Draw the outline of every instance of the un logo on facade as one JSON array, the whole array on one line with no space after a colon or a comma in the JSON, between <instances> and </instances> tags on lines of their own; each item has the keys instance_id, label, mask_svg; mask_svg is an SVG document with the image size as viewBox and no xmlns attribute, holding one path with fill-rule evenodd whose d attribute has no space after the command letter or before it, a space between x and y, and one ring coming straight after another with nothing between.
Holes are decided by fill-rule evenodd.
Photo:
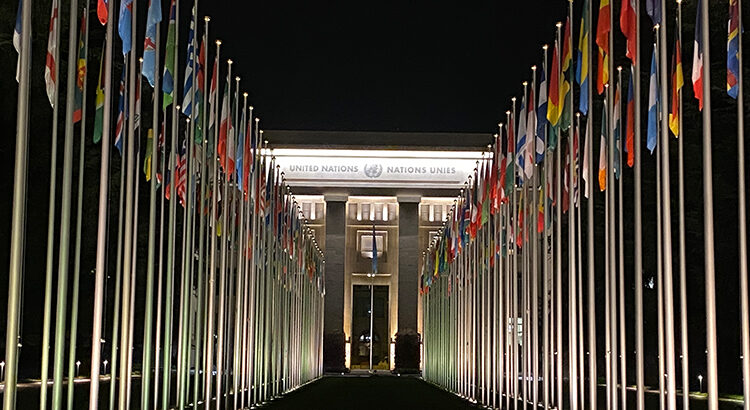
<instances>
[{"instance_id":1,"label":"un logo on facade","mask_svg":"<svg viewBox=\"0 0 750 410\"><path fill-rule=\"evenodd\" d=\"M365 175L371 178L378 178L382 173L382 169L383 171L382 165L378 164L366 164L364 168L364 171Z\"/></svg>"}]
</instances>

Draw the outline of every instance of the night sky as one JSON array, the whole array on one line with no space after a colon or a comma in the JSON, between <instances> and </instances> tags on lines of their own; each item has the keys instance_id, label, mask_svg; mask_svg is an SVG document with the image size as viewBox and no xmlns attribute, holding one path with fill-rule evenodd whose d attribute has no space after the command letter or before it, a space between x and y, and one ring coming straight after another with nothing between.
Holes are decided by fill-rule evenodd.
<instances>
[{"instance_id":1,"label":"night sky","mask_svg":"<svg viewBox=\"0 0 750 410\"><path fill-rule=\"evenodd\" d=\"M565 19L567 0L549 0L444 2L440 1L316 2L202 1L199 14L212 16L210 36L222 39L222 63L232 57L234 73L242 77L241 88L248 92L264 129L464 132L493 133L509 108L511 96L521 96L523 80L530 80L530 66L541 63L542 45L554 41L555 23ZM739 391L739 362L736 193L736 108L724 92L726 2L714 2L722 5L712 9L712 63L714 142L714 185L721 392ZM38 375L49 175L51 111L44 95L43 74L50 1L34 2L30 160L27 206L27 232L22 364L22 376ZM703 286L702 186L700 116L690 90L690 78L695 0L684 0L683 57L685 80L685 146L687 251L691 382L697 390L697 374L705 374L705 320ZM6 194L0 202L0 329L5 327L7 300L6 290L11 210L11 202L17 86L14 80L16 55L11 42L17 1L6 0L0 4L0 115L4 145L0 144L0 191ZM88 355L90 332L95 244L100 148L88 141L86 162L81 317L78 347ZM656 263L654 159L644 152L644 284L653 277ZM628 350L632 350L632 170L624 170L628 333ZM656 383L655 290L645 290L647 383ZM104 29L96 24L91 27L89 79L89 115L93 117L93 96ZM113 157L110 198L110 249L114 249L119 181L119 159ZM672 143L672 204L676 270L677 196L676 143ZM598 252L597 267L603 268L603 194L596 192ZM648 84L646 68L652 35L642 29L643 66L642 79L644 125ZM139 269L145 264L146 194L141 199ZM615 25L616 64L626 64L623 38ZM189 6L182 4L181 41L186 38ZM62 18L62 61L67 53L67 17ZM146 2L139 2L139 38L145 21ZM595 130L598 130L601 98L595 97ZM167 3L163 1L162 39L166 33ZM597 283L598 304L603 302L603 285ZM577 2L574 37L577 42L579 0ZM604 342L601 334L597 342L602 358ZM180 61L184 61L185 46L179 45ZM597 319L603 335L603 314ZM109 257L110 270L114 270L114 256ZM62 154L58 151L58 167L62 166ZM144 105L151 93L144 90ZM143 340L137 329L135 339ZM612 9L619 11L619 0Z\"/></svg>"}]
</instances>

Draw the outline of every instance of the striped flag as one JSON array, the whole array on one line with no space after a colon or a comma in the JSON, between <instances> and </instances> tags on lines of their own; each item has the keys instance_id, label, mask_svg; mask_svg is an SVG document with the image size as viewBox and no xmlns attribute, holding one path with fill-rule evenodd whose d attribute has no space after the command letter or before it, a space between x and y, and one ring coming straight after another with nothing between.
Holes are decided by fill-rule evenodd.
<instances>
[{"instance_id":1,"label":"striped flag","mask_svg":"<svg viewBox=\"0 0 750 410\"><path fill-rule=\"evenodd\" d=\"M49 26L48 42L44 77L46 86L46 92L51 106L54 107L56 97L55 92L55 86L57 79L57 74L56 53L58 40L57 36L59 20L59 0L52 0L52 8Z\"/></svg>"},{"instance_id":2,"label":"striped flag","mask_svg":"<svg viewBox=\"0 0 750 410\"><path fill-rule=\"evenodd\" d=\"M240 122L238 139L237 148L237 157L235 163L235 170L237 178L237 188L243 193L243 178L244 170L243 157L245 145L246 131L245 132L246 118L246 110L242 108L242 116Z\"/></svg>"},{"instance_id":3,"label":"striped flag","mask_svg":"<svg viewBox=\"0 0 750 410\"><path fill-rule=\"evenodd\" d=\"M527 137L527 121L526 116L527 112L526 107L527 103L525 94L518 114L519 118L519 124L518 139L516 142L516 155L515 160L518 167L518 177L520 181L523 181L525 173L526 163Z\"/></svg>"},{"instance_id":4,"label":"striped flag","mask_svg":"<svg viewBox=\"0 0 750 410\"><path fill-rule=\"evenodd\" d=\"M632 65L631 67L626 109L626 137L625 152L627 152L627 165L632 168L634 164L634 137L635 125L634 108L635 108L633 87L634 79L634 73Z\"/></svg>"},{"instance_id":5,"label":"striped flag","mask_svg":"<svg viewBox=\"0 0 750 410\"><path fill-rule=\"evenodd\" d=\"M536 127L536 141L535 146L536 158L536 162L540 163L544 161L545 149L545 143L547 128L547 119L546 115L547 111L547 80L545 71L543 66L542 66L540 75L539 100L537 104Z\"/></svg>"},{"instance_id":6,"label":"striped flag","mask_svg":"<svg viewBox=\"0 0 750 410\"><path fill-rule=\"evenodd\" d=\"M79 46L77 64L76 86L74 90L74 105L73 122L76 123L80 121L82 117L82 104L84 88L84 84L87 70L87 62L86 47L84 39L87 37L86 28L86 15L82 14L81 20L79 42Z\"/></svg>"},{"instance_id":7,"label":"striped flag","mask_svg":"<svg viewBox=\"0 0 750 410\"><path fill-rule=\"evenodd\" d=\"M149 0L149 3L144 41L143 63L142 68L142 74L148 81L152 88L155 86L155 79L156 69L155 65L156 49L156 31L158 26L162 19L161 0Z\"/></svg>"},{"instance_id":8,"label":"striped flag","mask_svg":"<svg viewBox=\"0 0 750 410\"><path fill-rule=\"evenodd\" d=\"M659 99L657 71L656 47L654 44L654 49L652 53L651 69L650 74L649 96L647 130L647 148L653 153L657 143L658 133L658 113Z\"/></svg>"},{"instance_id":9,"label":"striped flag","mask_svg":"<svg viewBox=\"0 0 750 410\"><path fill-rule=\"evenodd\" d=\"M698 0L697 5L695 32L694 49L692 69L692 76L693 89L695 97L699 102L699 109L702 110L703 106L703 46L702 42L701 5L702 0Z\"/></svg>"},{"instance_id":10,"label":"striped flag","mask_svg":"<svg viewBox=\"0 0 750 410\"><path fill-rule=\"evenodd\" d=\"M123 68L119 88L118 113L115 134L115 140L114 145L122 156L122 140L125 122L127 115L127 103L126 101L127 97L125 89L125 81L127 69L127 63Z\"/></svg>"},{"instance_id":11,"label":"striped flag","mask_svg":"<svg viewBox=\"0 0 750 410\"><path fill-rule=\"evenodd\" d=\"M571 127L571 110L566 108L568 94L571 90L571 82L574 81L572 69L572 46L571 19L568 17L565 24L561 60L560 87L560 129L567 129Z\"/></svg>"},{"instance_id":12,"label":"striped flag","mask_svg":"<svg viewBox=\"0 0 750 410\"><path fill-rule=\"evenodd\" d=\"M217 151L220 159L220 163L222 168L229 178L234 169L234 163L227 160L231 149L229 146L231 144L230 125L232 121L230 109L229 94L230 80L228 76L222 100L218 147Z\"/></svg>"},{"instance_id":13,"label":"striped flag","mask_svg":"<svg viewBox=\"0 0 750 410\"><path fill-rule=\"evenodd\" d=\"M606 136L607 132L607 125L608 119L607 112L607 105L605 99L603 107L601 135L600 152L598 176L600 191L605 191L607 183L607 140Z\"/></svg>"},{"instance_id":14,"label":"striped flag","mask_svg":"<svg viewBox=\"0 0 750 410\"><path fill-rule=\"evenodd\" d=\"M741 32L740 24L739 5L739 0L729 0L728 42L727 43L727 92L730 97L737 99L738 95L739 63L739 36Z\"/></svg>"},{"instance_id":15,"label":"striped flag","mask_svg":"<svg viewBox=\"0 0 750 410\"><path fill-rule=\"evenodd\" d=\"M176 185L175 188L179 198L181 204L184 208L186 203L185 198L186 187L187 173L187 148L186 150L187 135L183 140L178 159L176 167L177 168L175 181Z\"/></svg>"},{"instance_id":16,"label":"striped flag","mask_svg":"<svg viewBox=\"0 0 750 410\"><path fill-rule=\"evenodd\" d=\"M609 33L611 29L610 22L611 11L610 6L610 0L600 0L600 5L597 26L596 43L598 46L598 65L597 88L598 94L604 93L604 84L608 83L609 79Z\"/></svg>"},{"instance_id":17,"label":"striped flag","mask_svg":"<svg viewBox=\"0 0 750 410\"><path fill-rule=\"evenodd\" d=\"M104 58L104 53L102 53L100 60L100 69L97 83L95 105L96 105L93 135L93 143L98 143L101 139L103 131L104 98L104 81L103 74L106 61Z\"/></svg>"},{"instance_id":18,"label":"striped flag","mask_svg":"<svg viewBox=\"0 0 750 410\"><path fill-rule=\"evenodd\" d=\"M589 149L593 154L593 149L591 135L591 128L594 127L589 127L587 122L585 135L584 140L585 148L584 146L582 171L583 173L582 177L584 182L584 195L587 199L590 194L590 186L589 175L591 164L590 165L591 159L589 155ZM585 121L591 121L593 118L589 118Z\"/></svg>"},{"instance_id":19,"label":"striped flag","mask_svg":"<svg viewBox=\"0 0 750 410\"><path fill-rule=\"evenodd\" d=\"M105 25L107 23L108 19L108 4L109 0L98 0L97 5L97 16L99 21L101 25Z\"/></svg>"},{"instance_id":20,"label":"striped flag","mask_svg":"<svg viewBox=\"0 0 750 410\"><path fill-rule=\"evenodd\" d=\"M192 10L192 17L188 34L187 43L187 57L184 80L183 91L182 111L185 116L190 116L192 112L192 91L193 81L192 77L193 71L193 64L195 56L195 39L194 35L195 17L195 7Z\"/></svg>"},{"instance_id":21,"label":"striped flag","mask_svg":"<svg viewBox=\"0 0 750 410\"><path fill-rule=\"evenodd\" d=\"M13 37L13 44L18 56L17 60L16 81L20 82L20 57L22 47L21 43L22 23L22 8L23 0L19 0L19 2L14 30Z\"/></svg>"},{"instance_id":22,"label":"striped flag","mask_svg":"<svg viewBox=\"0 0 750 410\"><path fill-rule=\"evenodd\" d=\"M579 33L576 72L576 81L579 85L581 90L579 101L579 110L583 115L587 115L589 102L588 101L588 92L585 91L588 89L589 73L589 51L590 23L588 15L589 4L590 0L584 0L583 11ZM623 0L624 3L629 0Z\"/></svg>"},{"instance_id":23,"label":"striped flag","mask_svg":"<svg viewBox=\"0 0 750 410\"><path fill-rule=\"evenodd\" d=\"M175 41L175 15L176 9L175 0L172 0L170 10L170 16L166 44L166 49L162 82L163 100L163 109L165 109L172 103L174 95L174 79L173 75L174 71Z\"/></svg>"},{"instance_id":24,"label":"striped flag","mask_svg":"<svg viewBox=\"0 0 750 410\"><path fill-rule=\"evenodd\" d=\"M119 13L118 26L118 33L122 41L122 51L123 55L127 54L132 48L132 16L133 0L121 0Z\"/></svg>"},{"instance_id":25,"label":"striped flag","mask_svg":"<svg viewBox=\"0 0 750 410\"><path fill-rule=\"evenodd\" d=\"M638 35L636 27L637 18L635 0L621 0L620 27L623 34L627 38L626 52L626 56L630 59L632 64L637 64L636 59L636 47L638 39Z\"/></svg>"},{"instance_id":26,"label":"striped flag","mask_svg":"<svg viewBox=\"0 0 750 410\"><path fill-rule=\"evenodd\" d=\"M681 47L679 39L678 37L675 41L675 47L672 62L672 67L671 80L672 84L671 105L671 110L669 114L669 127L675 137L679 137L680 125L680 105L679 96L684 83L681 59Z\"/></svg>"},{"instance_id":27,"label":"striped flag","mask_svg":"<svg viewBox=\"0 0 750 410\"><path fill-rule=\"evenodd\" d=\"M562 108L561 94L560 89L560 66L559 57L558 42L555 41L554 49L552 54L552 63L550 73L549 95L548 106L546 117L552 127L557 127L559 122Z\"/></svg>"}]
</instances>

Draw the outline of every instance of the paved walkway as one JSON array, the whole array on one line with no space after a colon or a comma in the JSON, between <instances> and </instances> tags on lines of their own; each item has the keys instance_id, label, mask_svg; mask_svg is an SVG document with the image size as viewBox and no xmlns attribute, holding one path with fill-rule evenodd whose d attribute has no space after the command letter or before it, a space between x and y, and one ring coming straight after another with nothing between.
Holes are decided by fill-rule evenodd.
<instances>
[{"instance_id":1,"label":"paved walkway","mask_svg":"<svg viewBox=\"0 0 750 410\"><path fill-rule=\"evenodd\" d=\"M284 409L304 409L308 410L325 409L355 409L359 410L370 409L476 409L480 408L456 396L440 389L416 377L407 376L399 377L388 374L380 375L366 375L326 376L261 407L263 409L279 410Z\"/></svg>"}]
</instances>

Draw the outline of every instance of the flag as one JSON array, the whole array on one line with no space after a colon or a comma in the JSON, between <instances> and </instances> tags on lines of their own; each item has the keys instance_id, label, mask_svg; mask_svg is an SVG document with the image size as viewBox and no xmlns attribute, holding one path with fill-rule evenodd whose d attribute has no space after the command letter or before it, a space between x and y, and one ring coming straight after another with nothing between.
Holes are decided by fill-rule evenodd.
<instances>
[{"instance_id":1,"label":"flag","mask_svg":"<svg viewBox=\"0 0 750 410\"><path fill-rule=\"evenodd\" d=\"M623 34L626 38L626 56L630 59L632 64L637 64L636 59L636 47L638 39L638 35L636 27L637 17L635 0L621 0L620 23L620 27Z\"/></svg>"},{"instance_id":2,"label":"flag","mask_svg":"<svg viewBox=\"0 0 750 410\"><path fill-rule=\"evenodd\" d=\"M122 139L125 126L125 121L127 117L127 107L125 85L125 81L127 69L127 65L123 66L119 89L118 112L115 134L115 140L114 144L122 157Z\"/></svg>"},{"instance_id":3,"label":"flag","mask_svg":"<svg viewBox=\"0 0 750 410\"><path fill-rule=\"evenodd\" d=\"M95 105L96 105L93 135L93 141L95 144L100 141L103 133L104 96L104 81L103 74L106 61L104 58L105 53L101 53L100 66L98 79L97 83Z\"/></svg>"},{"instance_id":4,"label":"flag","mask_svg":"<svg viewBox=\"0 0 750 410\"><path fill-rule=\"evenodd\" d=\"M675 137L679 137L680 125L680 104L679 97L684 84L681 57L681 47L679 38L676 38L675 43L675 47L672 62L672 68L671 79L672 83L671 106L671 110L669 114L669 127Z\"/></svg>"},{"instance_id":5,"label":"flag","mask_svg":"<svg viewBox=\"0 0 750 410\"><path fill-rule=\"evenodd\" d=\"M540 77L539 100L537 104L536 127L536 146L535 150L536 154L536 162L540 163L544 161L545 149L545 143L547 127L547 83L546 74L543 66L542 65Z\"/></svg>"},{"instance_id":6,"label":"flag","mask_svg":"<svg viewBox=\"0 0 750 410\"><path fill-rule=\"evenodd\" d=\"M20 67L21 49L22 45L21 44L22 20L22 8L23 0L19 0L19 2L14 30L13 37L13 44L18 56L17 60L16 81L20 83Z\"/></svg>"},{"instance_id":7,"label":"flag","mask_svg":"<svg viewBox=\"0 0 750 410\"><path fill-rule=\"evenodd\" d=\"M526 127L527 139L526 148L524 151L523 155L525 155L524 166L524 173L526 174L526 178L532 178L533 174L533 169L535 157L535 143L536 117L535 92L533 85L532 86L529 93L527 105L527 111L525 119L527 123Z\"/></svg>"},{"instance_id":8,"label":"flag","mask_svg":"<svg viewBox=\"0 0 750 410\"><path fill-rule=\"evenodd\" d=\"M703 55L701 11L701 4L702 0L698 0L697 5L697 9L695 31L694 49L692 69L692 77L693 89L695 97L699 102L699 109L702 110L703 106Z\"/></svg>"},{"instance_id":9,"label":"flag","mask_svg":"<svg viewBox=\"0 0 750 410\"><path fill-rule=\"evenodd\" d=\"M378 255L375 225L373 225L372 236L372 273L375 274L378 272L377 264L378 262Z\"/></svg>"},{"instance_id":10,"label":"flag","mask_svg":"<svg viewBox=\"0 0 750 410\"><path fill-rule=\"evenodd\" d=\"M73 122L76 123L80 121L82 117L82 104L84 88L84 84L86 76L87 64L87 59L85 43L84 39L86 38L86 15L82 14L81 20L78 52L77 67L76 86L74 90L74 103Z\"/></svg>"},{"instance_id":11,"label":"flag","mask_svg":"<svg viewBox=\"0 0 750 410\"><path fill-rule=\"evenodd\" d=\"M234 168L234 163L228 163L227 158L229 152L228 145L232 143L229 129L232 121L230 109L229 94L230 80L228 76L222 100L221 111L221 117L219 133L218 149L217 149L220 160L221 167L227 175L227 177L231 174Z\"/></svg>"},{"instance_id":12,"label":"flag","mask_svg":"<svg viewBox=\"0 0 750 410\"><path fill-rule=\"evenodd\" d=\"M127 54L132 48L131 40L132 20L131 22L132 16L133 0L121 0L119 13L118 26L118 34L122 41L122 51L123 55Z\"/></svg>"},{"instance_id":13,"label":"flag","mask_svg":"<svg viewBox=\"0 0 750 410\"><path fill-rule=\"evenodd\" d=\"M556 40L553 52L551 69L550 72L550 81L548 99L548 107L546 117L552 127L557 127L560 119L563 101L561 101L560 66L559 57L558 43Z\"/></svg>"},{"instance_id":14,"label":"flag","mask_svg":"<svg viewBox=\"0 0 750 410\"><path fill-rule=\"evenodd\" d=\"M571 87L571 82L573 81L572 64L572 48L571 19L567 18L564 31L561 61L560 86L560 129L567 129L571 127L571 112L570 107L565 107Z\"/></svg>"},{"instance_id":15,"label":"flag","mask_svg":"<svg viewBox=\"0 0 750 410\"><path fill-rule=\"evenodd\" d=\"M49 100L52 107L54 107L56 96L57 66L56 57L57 43L58 41L57 36L59 20L59 0L52 0L52 8L49 26L48 42L46 58L45 73L44 75L46 87L46 92Z\"/></svg>"},{"instance_id":16,"label":"flag","mask_svg":"<svg viewBox=\"0 0 750 410\"><path fill-rule=\"evenodd\" d=\"M729 0L729 13L728 30L727 53L727 92L730 97L737 99L738 95L739 63L739 36L744 30L740 28L739 0Z\"/></svg>"},{"instance_id":17,"label":"flag","mask_svg":"<svg viewBox=\"0 0 750 410\"><path fill-rule=\"evenodd\" d=\"M543 191L541 188L539 191L538 207L537 228L537 232L541 234L544 230L544 198Z\"/></svg>"},{"instance_id":18,"label":"flag","mask_svg":"<svg viewBox=\"0 0 750 410\"><path fill-rule=\"evenodd\" d=\"M148 81L152 88L155 86L155 79L156 69L155 65L156 49L156 31L162 19L161 0L149 0L144 46L142 70L142 74Z\"/></svg>"},{"instance_id":19,"label":"flag","mask_svg":"<svg viewBox=\"0 0 750 410\"><path fill-rule=\"evenodd\" d=\"M607 140L606 136L607 132L607 111L606 102L605 100L603 108L600 149L599 168L598 176L600 191L604 191L606 189L607 179Z\"/></svg>"},{"instance_id":20,"label":"flag","mask_svg":"<svg viewBox=\"0 0 750 410\"><path fill-rule=\"evenodd\" d=\"M147 133L146 152L146 156L145 154L143 173L144 171L146 181L150 181L151 177L152 162L153 150L152 146L153 136L153 129L150 128Z\"/></svg>"},{"instance_id":21,"label":"flag","mask_svg":"<svg viewBox=\"0 0 750 410\"><path fill-rule=\"evenodd\" d=\"M214 128L216 120L215 116L216 108L216 104L218 104L217 76L218 64L218 58L216 58L213 65L212 76L210 81L209 102L209 138L213 133L212 131Z\"/></svg>"},{"instance_id":22,"label":"flag","mask_svg":"<svg viewBox=\"0 0 750 410\"><path fill-rule=\"evenodd\" d=\"M627 118L626 121L626 141L625 150L627 153L627 165L632 168L634 164L634 140L635 122L634 109L635 107L633 89L634 75L633 67L631 66L630 78L629 81L626 111Z\"/></svg>"},{"instance_id":23,"label":"flag","mask_svg":"<svg viewBox=\"0 0 750 410\"><path fill-rule=\"evenodd\" d=\"M135 110L134 117L134 130L140 130L141 112L141 88L142 82L138 78L135 90L135 102L134 106ZM135 152L140 152L137 148Z\"/></svg>"},{"instance_id":24,"label":"flag","mask_svg":"<svg viewBox=\"0 0 750 410\"><path fill-rule=\"evenodd\" d=\"M615 89L613 111L614 138L614 158L612 158L613 168L614 175L616 179L620 179L620 155L621 133L621 99L619 81Z\"/></svg>"},{"instance_id":25,"label":"flag","mask_svg":"<svg viewBox=\"0 0 750 410\"><path fill-rule=\"evenodd\" d=\"M244 150L241 155L243 160L242 173L242 188L245 195L246 200L250 194L248 190L249 186L250 172L250 167L251 163L254 163L254 155L255 147L254 138L251 132L252 115L252 111L250 111L245 129L245 134L247 139L252 140L249 144L246 140L244 144Z\"/></svg>"},{"instance_id":26,"label":"flag","mask_svg":"<svg viewBox=\"0 0 750 410\"><path fill-rule=\"evenodd\" d=\"M178 159L176 167L175 189L178 195L181 204L184 208L186 203L185 198L187 174L187 157L188 157L186 144L188 139L187 135L183 140Z\"/></svg>"},{"instance_id":27,"label":"flag","mask_svg":"<svg viewBox=\"0 0 750 410\"><path fill-rule=\"evenodd\" d=\"M609 34L611 29L610 22L611 11L610 6L610 0L600 0L600 5L598 17L597 28L596 43L598 46L598 65L597 88L598 94L604 93L604 84L608 83L609 79Z\"/></svg>"},{"instance_id":28,"label":"flag","mask_svg":"<svg viewBox=\"0 0 750 410\"><path fill-rule=\"evenodd\" d=\"M507 197L512 193L515 182L515 164L513 151L515 147L514 142L514 115L511 115L508 127L507 136L507 148L508 152L506 160L506 167L504 177L505 186L504 187L504 196Z\"/></svg>"},{"instance_id":29,"label":"flag","mask_svg":"<svg viewBox=\"0 0 750 410\"><path fill-rule=\"evenodd\" d=\"M647 148L653 153L657 143L658 133L658 112L659 100L657 71L656 48L655 45L652 54L649 93L648 115L647 128Z\"/></svg>"},{"instance_id":30,"label":"flag","mask_svg":"<svg viewBox=\"0 0 750 410\"><path fill-rule=\"evenodd\" d=\"M581 24L579 33L576 72L576 81L580 87L579 110L583 115L587 115L588 109L588 93L589 69L589 47L590 25L588 12L590 5L590 0L584 0L583 11L581 19ZM629 0L623 0L624 3Z\"/></svg>"},{"instance_id":31,"label":"flag","mask_svg":"<svg viewBox=\"0 0 750 410\"><path fill-rule=\"evenodd\" d=\"M163 109L165 109L172 103L174 96L174 83L173 75L175 67L174 68L175 48L175 13L176 11L175 0L171 1L170 16L166 44L166 51L165 56L163 77L162 81L163 101Z\"/></svg>"},{"instance_id":32,"label":"flag","mask_svg":"<svg viewBox=\"0 0 750 410\"><path fill-rule=\"evenodd\" d=\"M646 0L646 10L654 26L661 23L662 15L661 4L661 0Z\"/></svg>"},{"instance_id":33,"label":"flag","mask_svg":"<svg viewBox=\"0 0 750 410\"><path fill-rule=\"evenodd\" d=\"M193 71L193 65L195 50L194 42L195 42L194 34L195 18L195 7L192 10L192 17L188 34L187 43L187 58L184 78L183 91L182 112L187 116L191 116L192 110L192 91L193 81L192 77Z\"/></svg>"},{"instance_id":34,"label":"flag","mask_svg":"<svg viewBox=\"0 0 750 410\"><path fill-rule=\"evenodd\" d=\"M105 25L107 23L108 19L108 4L109 0L98 0L97 5L97 14L99 21L101 25Z\"/></svg>"},{"instance_id":35,"label":"flag","mask_svg":"<svg viewBox=\"0 0 750 410\"><path fill-rule=\"evenodd\" d=\"M206 50L205 51L206 43L205 34L202 39L200 49L199 48L198 60L196 64L197 72L196 77L197 87L195 95L196 97L196 105L197 109L195 125L196 130L195 133L195 144L202 144L204 133L204 124L203 113L205 109L203 96L205 95L204 82L205 74L204 74Z\"/></svg>"},{"instance_id":36,"label":"flag","mask_svg":"<svg viewBox=\"0 0 750 410\"><path fill-rule=\"evenodd\" d=\"M518 140L516 142L516 154L515 159L518 166L518 177L520 181L523 181L526 166L525 161L527 141L527 131L526 133L527 124L526 113L527 115L526 104L526 96L524 95L518 115L520 117L519 120Z\"/></svg>"},{"instance_id":37,"label":"flag","mask_svg":"<svg viewBox=\"0 0 750 410\"><path fill-rule=\"evenodd\" d=\"M237 187L242 193L244 187L243 182L244 170L243 157L245 144L246 132L246 110L242 108L242 116L240 122L239 132L237 146L237 152L235 164L235 170L237 178Z\"/></svg>"},{"instance_id":38,"label":"flag","mask_svg":"<svg viewBox=\"0 0 750 410\"><path fill-rule=\"evenodd\" d=\"M588 120L589 122L593 119L588 117L586 126L583 157L583 173L582 177L584 182L584 196L589 199L590 191L590 186L589 175L591 164L590 165L591 159L589 153L589 149L593 154L593 149L591 135L591 130L592 126L589 126Z\"/></svg>"}]
</instances>

